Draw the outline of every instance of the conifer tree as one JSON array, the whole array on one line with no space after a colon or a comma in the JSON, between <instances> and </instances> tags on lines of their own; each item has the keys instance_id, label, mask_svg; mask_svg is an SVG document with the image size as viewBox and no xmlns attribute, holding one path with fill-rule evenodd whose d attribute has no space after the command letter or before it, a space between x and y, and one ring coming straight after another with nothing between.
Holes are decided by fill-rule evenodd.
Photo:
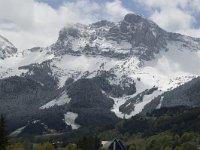
<instances>
[{"instance_id":1,"label":"conifer tree","mask_svg":"<svg viewBox=\"0 0 200 150\"><path fill-rule=\"evenodd\" d=\"M6 129L4 128L6 128L5 123L5 118L2 114L0 117L0 150L6 150L6 146L8 145L8 138L6 133Z\"/></svg>"}]
</instances>

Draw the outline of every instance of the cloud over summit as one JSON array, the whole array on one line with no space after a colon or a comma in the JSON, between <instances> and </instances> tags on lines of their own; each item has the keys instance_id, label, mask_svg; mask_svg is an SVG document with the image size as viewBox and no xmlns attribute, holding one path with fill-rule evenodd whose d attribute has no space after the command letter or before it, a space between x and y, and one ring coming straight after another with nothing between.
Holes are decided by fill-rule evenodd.
<instances>
[{"instance_id":1,"label":"cloud over summit","mask_svg":"<svg viewBox=\"0 0 200 150\"><path fill-rule=\"evenodd\" d=\"M56 9L45 3L32 0L0 0L0 34L6 37L10 40L20 49L30 48L34 46L47 46L52 43L57 39L58 33L60 29L68 24L80 23L87 24L103 19L107 19L113 21L118 21L126 14L130 11L125 8L120 0L109 1L104 3L98 3L94 1L88 0L84 0L66 1L60 6Z\"/></svg>"},{"instance_id":2,"label":"cloud over summit","mask_svg":"<svg viewBox=\"0 0 200 150\"><path fill-rule=\"evenodd\" d=\"M194 36L200 37L200 31L198 28L200 21L196 18L200 17L200 8L198 7L200 4L200 0L131 0L127 3L129 1L123 0L56 0L8 0L0 0L0 35L2 35L9 39L19 50L29 48L36 46L47 46L55 42L57 38L59 30L65 26L69 24L80 23L87 24L98 21L104 19L112 21L118 21L122 19L124 15L131 12L135 12L135 10L129 6L130 2L139 6L140 14L141 16L147 9L149 13L147 17L148 17L159 25L163 28L169 31L177 32L189 35ZM198 27L193 27L195 23ZM54 8L53 5L57 5Z\"/></svg>"}]
</instances>

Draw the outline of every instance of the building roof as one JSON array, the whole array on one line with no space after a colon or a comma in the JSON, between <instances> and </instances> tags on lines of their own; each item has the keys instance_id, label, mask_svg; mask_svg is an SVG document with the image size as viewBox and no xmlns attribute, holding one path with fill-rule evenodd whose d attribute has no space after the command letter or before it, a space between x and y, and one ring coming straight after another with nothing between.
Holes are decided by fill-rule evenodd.
<instances>
[{"instance_id":1,"label":"building roof","mask_svg":"<svg viewBox=\"0 0 200 150\"><path fill-rule=\"evenodd\" d=\"M104 141L105 144L102 143L104 148L106 148L110 150L127 150L123 143L122 144L121 140L116 138L116 139L111 140L113 141L108 141L106 142Z\"/></svg>"}]
</instances>

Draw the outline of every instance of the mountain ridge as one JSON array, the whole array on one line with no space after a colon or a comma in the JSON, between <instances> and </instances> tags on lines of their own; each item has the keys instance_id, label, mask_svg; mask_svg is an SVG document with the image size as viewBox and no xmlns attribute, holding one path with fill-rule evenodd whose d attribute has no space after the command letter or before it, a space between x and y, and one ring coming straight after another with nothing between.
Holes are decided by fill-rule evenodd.
<instances>
[{"instance_id":1,"label":"mountain ridge","mask_svg":"<svg viewBox=\"0 0 200 150\"><path fill-rule=\"evenodd\" d=\"M165 31L153 22L135 14L127 14L121 22L115 23L103 20L89 25L83 25L79 24L69 27L64 27L59 33L58 40L53 44L45 48L36 47L20 52L16 52L12 55L0 60L0 86L2 89L0 95L0 101L1 103L0 110L7 114L8 118L12 125L15 121L15 126L10 125L9 130L10 132L22 127L28 128L34 126L41 126L46 134L53 131L71 130L70 125L73 127L78 125L78 127L83 128L87 127L94 128L102 121L101 127L110 126L119 119L124 117L129 118L144 111L148 105L152 104L156 98L160 97L165 93L173 90L200 75L200 71L196 69L200 64L200 39L169 32ZM56 125L49 117L52 116L60 125ZM156 102L156 106L149 107L149 110L157 108L159 103ZM174 98L174 101L181 105L182 103ZM30 113L25 113L23 110L29 109ZM26 90L16 90L20 88L26 88ZM36 93L35 96L29 93ZM188 58L188 62L184 61ZM7 82L9 84L4 86Z\"/></svg>"},{"instance_id":2,"label":"mountain ridge","mask_svg":"<svg viewBox=\"0 0 200 150\"><path fill-rule=\"evenodd\" d=\"M17 53L17 48L9 41L4 37L0 35L0 58L2 59L6 59L4 58L9 57L16 53Z\"/></svg>"}]
</instances>

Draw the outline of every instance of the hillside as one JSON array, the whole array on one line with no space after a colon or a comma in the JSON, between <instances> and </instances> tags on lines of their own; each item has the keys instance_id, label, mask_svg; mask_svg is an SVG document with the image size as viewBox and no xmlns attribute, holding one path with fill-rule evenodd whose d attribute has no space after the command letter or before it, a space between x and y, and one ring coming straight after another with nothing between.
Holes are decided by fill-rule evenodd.
<instances>
[{"instance_id":1,"label":"hillside","mask_svg":"<svg viewBox=\"0 0 200 150\"><path fill-rule=\"evenodd\" d=\"M11 43L4 38L1 52L6 54L4 59L0 59L0 113L6 114L9 124L9 132L15 135L25 132L26 133L32 132L32 129L41 129L34 134L53 134L58 132L69 131L85 128L92 129L103 129L112 127L114 124L123 118L130 118L140 113L144 114L152 111L157 108L179 106L198 107L200 104L198 92L200 70L196 69L200 64L199 54L200 46L200 39L169 32L162 29L156 24L150 20L135 14L127 14L122 21L116 23L104 20L88 25L77 24L65 27L60 30L58 40L50 46L44 48L40 47L36 47L22 51L17 51Z\"/></svg>"}]
</instances>

